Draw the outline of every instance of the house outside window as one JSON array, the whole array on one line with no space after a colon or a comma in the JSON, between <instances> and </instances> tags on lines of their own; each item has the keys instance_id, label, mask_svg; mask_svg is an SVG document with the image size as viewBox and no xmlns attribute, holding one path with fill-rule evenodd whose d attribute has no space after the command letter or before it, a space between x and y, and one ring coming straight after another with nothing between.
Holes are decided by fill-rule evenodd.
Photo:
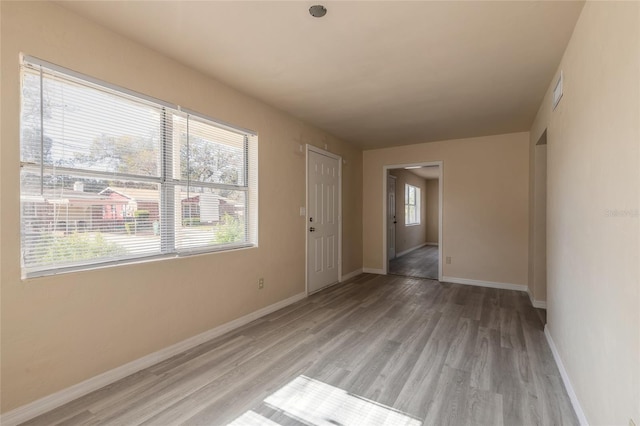
<instances>
[{"instance_id":1,"label":"house outside window","mask_svg":"<svg viewBox=\"0 0 640 426\"><path fill-rule=\"evenodd\" d=\"M420 208L421 204L420 199L420 188L409 184L405 184L405 226L418 225L420 224L420 219L421 215Z\"/></svg>"},{"instance_id":2,"label":"house outside window","mask_svg":"<svg viewBox=\"0 0 640 426\"><path fill-rule=\"evenodd\" d=\"M43 275L149 258L165 257L257 246L257 136L253 132L221 123L173 105L104 83L34 58L25 58L22 65L21 132L21 240L23 277Z\"/></svg>"}]
</instances>

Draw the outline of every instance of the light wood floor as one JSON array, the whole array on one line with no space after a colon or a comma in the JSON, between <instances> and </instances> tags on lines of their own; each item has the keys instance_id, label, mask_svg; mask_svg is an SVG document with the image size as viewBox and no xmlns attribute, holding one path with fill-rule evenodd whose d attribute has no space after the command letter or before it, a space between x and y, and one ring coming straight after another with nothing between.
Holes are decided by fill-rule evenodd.
<instances>
[{"instance_id":1,"label":"light wood floor","mask_svg":"<svg viewBox=\"0 0 640 426\"><path fill-rule=\"evenodd\" d=\"M79 399L27 423L31 425L168 425L177 424L200 425L313 425L420 425L539 425L578 425L543 333L541 321L525 293L443 283L423 279L363 274L344 284L337 285L225 335Z\"/></svg>"},{"instance_id":2,"label":"light wood floor","mask_svg":"<svg viewBox=\"0 0 640 426\"><path fill-rule=\"evenodd\" d=\"M389 261L389 266L388 270L389 274L433 279L438 279L438 246L424 246L402 256L396 258Z\"/></svg>"}]
</instances>

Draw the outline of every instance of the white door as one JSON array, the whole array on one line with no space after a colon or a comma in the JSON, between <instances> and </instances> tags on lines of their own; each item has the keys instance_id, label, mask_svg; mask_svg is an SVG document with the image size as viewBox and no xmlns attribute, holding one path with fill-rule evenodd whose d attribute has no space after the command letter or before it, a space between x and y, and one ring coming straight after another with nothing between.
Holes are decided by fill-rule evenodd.
<instances>
[{"instance_id":1,"label":"white door","mask_svg":"<svg viewBox=\"0 0 640 426\"><path fill-rule=\"evenodd\" d=\"M339 211L340 203L339 196L340 172L338 159L309 150L307 167L308 181L307 192L308 196L307 217L307 247L308 293L314 292L339 281Z\"/></svg>"},{"instance_id":2,"label":"white door","mask_svg":"<svg viewBox=\"0 0 640 426\"><path fill-rule=\"evenodd\" d=\"M388 260L394 259L396 256L395 244L396 236L396 180L395 176L388 175L387 180L387 231L388 251L387 249L388 256Z\"/></svg>"}]
</instances>

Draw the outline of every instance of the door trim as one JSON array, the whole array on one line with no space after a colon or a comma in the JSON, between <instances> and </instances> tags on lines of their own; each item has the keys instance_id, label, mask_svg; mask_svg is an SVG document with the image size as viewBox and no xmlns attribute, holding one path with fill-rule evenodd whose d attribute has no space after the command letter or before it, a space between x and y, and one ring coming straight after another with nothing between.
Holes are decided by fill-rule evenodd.
<instances>
[{"instance_id":1,"label":"door trim","mask_svg":"<svg viewBox=\"0 0 640 426\"><path fill-rule=\"evenodd\" d=\"M338 161L338 260L338 283L342 282L342 219L342 157L312 145L306 143L305 156L305 221L304 225L305 243L305 295L310 295L308 286L309 282L309 263L308 242L309 234L308 230L309 222L309 172L308 168L309 160L309 152L314 152L334 159ZM323 288L323 290L331 286L331 285Z\"/></svg>"},{"instance_id":2,"label":"door trim","mask_svg":"<svg viewBox=\"0 0 640 426\"><path fill-rule=\"evenodd\" d=\"M390 169L397 169L414 166L438 166L440 173L438 181L439 201L439 221L438 225L439 229L438 262L438 281L443 281L443 255L444 251L443 230L443 188L444 174L443 161L430 161L426 162L422 162L402 164L386 165L383 166L382 181L383 207L382 234L383 239L382 244L383 254L382 252L383 265L382 274L388 275L387 242L387 194L387 176Z\"/></svg>"},{"instance_id":3,"label":"door trim","mask_svg":"<svg viewBox=\"0 0 640 426\"><path fill-rule=\"evenodd\" d=\"M397 177L389 174L389 171L387 171L387 186L390 178L395 181L394 186L394 203L397 203L396 196L397 198ZM396 244L397 240L396 235L397 231L397 227L394 226L394 258L399 257L396 248ZM388 212L388 203L389 199L388 198L389 194L388 190L388 186L386 195L387 199L387 214ZM388 256L389 242L387 239L387 254ZM394 205L394 209L397 218L398 213ZM387 228L387 235L388 237L389 228ZM387 259L387 264L388 262L392 259Z\"/></svg>"}]
</instances>

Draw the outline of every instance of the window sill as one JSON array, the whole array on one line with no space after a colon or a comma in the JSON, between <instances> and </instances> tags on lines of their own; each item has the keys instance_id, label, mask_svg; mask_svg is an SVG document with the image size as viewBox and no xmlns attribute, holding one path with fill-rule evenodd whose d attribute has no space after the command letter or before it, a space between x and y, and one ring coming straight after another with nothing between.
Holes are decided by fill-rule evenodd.
<instances>
[{"instance_id":1,"label":"window sill","mask_svg":"<svg viewBox=\"0 0 640 426\"><path fill-rule=\"evenodd\" d=\"M87 272L115 267L136 265L149 263L186 257L207 255L232 252L258 248L258 243L248 243L234 246L221 247L215 249L187 251L179 253L175 253L128 259L109 261L86 265L77 265L52 269L48 269L29 272L22 275L21 281L30 281L34 279L48 277L77 272Z\"/></svg>"}]
</instances>

